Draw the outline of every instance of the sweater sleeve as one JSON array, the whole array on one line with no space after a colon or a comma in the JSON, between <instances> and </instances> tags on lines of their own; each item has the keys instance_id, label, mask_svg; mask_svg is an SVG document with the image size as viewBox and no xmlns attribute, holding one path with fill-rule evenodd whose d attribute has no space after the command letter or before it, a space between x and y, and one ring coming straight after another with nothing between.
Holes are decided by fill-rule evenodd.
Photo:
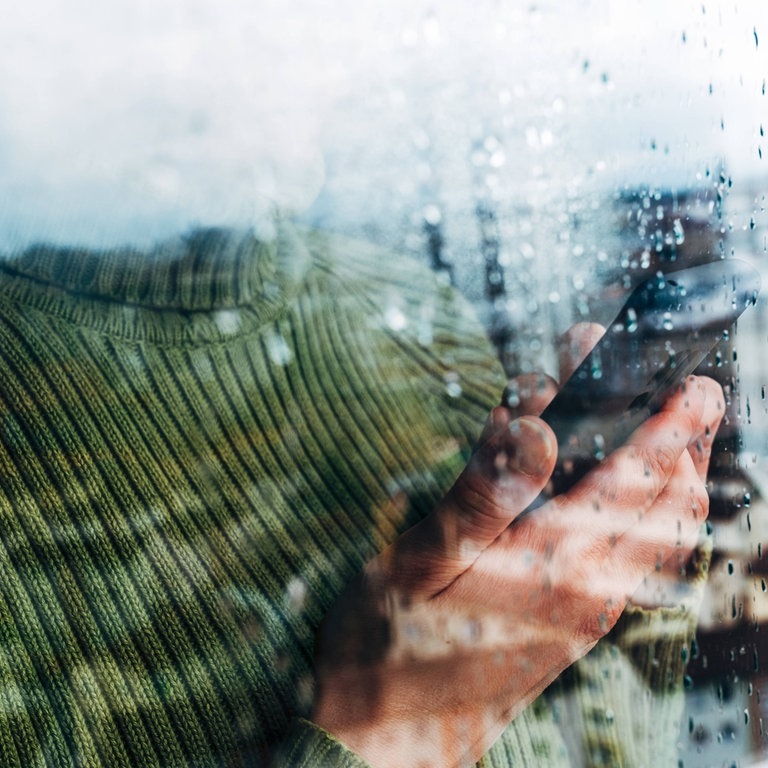
<instances>
[{"instance_id":1,"label":"sweater sleeve","mask_svg":"<svg viewBox=\"0 0 768 768\"><path fill-rule=\"evenodd\" d=\"M271 764L272 768L369 768L367 763L327 732L308 720L297 718L292 724L286 738L275 751Z\"/></svg>"},{"instance_id":2,"label":"sweater sleeve","mask_svg":"<svg viewBox=\"0 0 768 768\"><path fill-rule=\"evenodd\" d=\"M656 765L676 765L677 759L676 746L684 703L684 675L694 635L711 552L711 539L704 536L689 566L687 578L680 585L674 606L648 609L637 606L628 607L611 633L598 643L592 651L563 674L544 695L549 706L558 716L562 735L569 751L579 753L586 765L645 765L650 761Z\"/></svg>"}]
</instances>

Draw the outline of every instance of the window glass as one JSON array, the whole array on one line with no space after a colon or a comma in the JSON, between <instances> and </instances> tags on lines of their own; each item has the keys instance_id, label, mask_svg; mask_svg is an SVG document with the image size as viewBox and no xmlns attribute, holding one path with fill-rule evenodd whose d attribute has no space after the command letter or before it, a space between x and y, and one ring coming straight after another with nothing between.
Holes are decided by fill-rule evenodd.
<instances>
[{"instance_id":1,"label":"window glass","mask_svg":"<svg viewBox=\"0 0 768 768\"><path fill-rule=\"evenodd\" d=\"M762 0L672 3L659 0L326 2L119 0L100 6L45 0L5 10L0 35L0 520L0 762L4 765L317 765L445 765L600 764L759 765L766 757L768 574L762 555L768 526L768 309L758 290L768 250L766 208L768 18ZM506 422L540 410L598 337L600 323L614 341L581 372L593 398L587 410L622 406L591 433L564 441L547 498L537 496L547 432ZM691 359L709 402L667 471L663 461L681 432L659 432L649 459L633 449L617 464L612 436L664 407L651 388L677 383ZM644 321L647 298L664 280L671 302ZM549 422L564 431L583 402L575 396ZM614 322L629 294L646 282L654 288ZM691 384L680 413L692 413L701 391ZM583 462L591 471L581 493L570 485ZM705 264L707 277L666 275Z\"/></svg>"}]
</instances>

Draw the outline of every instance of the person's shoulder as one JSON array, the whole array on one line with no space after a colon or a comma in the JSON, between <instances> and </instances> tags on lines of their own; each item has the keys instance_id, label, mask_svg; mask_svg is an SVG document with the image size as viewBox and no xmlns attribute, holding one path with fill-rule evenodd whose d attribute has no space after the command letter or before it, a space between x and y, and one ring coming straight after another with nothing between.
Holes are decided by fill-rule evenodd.
<instances>
[{"instance_id":1,"label":"person's shoulder","mask_svg":"<svg viewBox=\"0 0 768 768\"><path fill-rule=\"evenodd\" d=\"M452 286L448 272L437 272L414 256L383 246L352 237L313 229L298 230L302 240L312 255L314 264L329 275L344 292L355 296L380 312L386 325L396 332L406 332L409 328L421 343L428 344L442 337L453 336L465 340L476 339L484 356L493 356L487 335L470 303Z\"/></svg>"},{"instance_id":2,"label":"person's shoulder","mask_svg":"<svg viewBox=\"0 0 768 768\"><path fill-rule=\"evenodd\" d=\"M412 304L422 304L436 301L449 302L455 299L449 286L442 284L436 275L417 259L396 249L383 246L356 237L315 229L296 229L297 233L312 255L313 263L320 269L325 271L347 290L369 295L369 299L382 305L395 300Z\"/></svg>"},{"instance_id":3,"label":"person's shoulder","mask_svg":"<svg viewBox=\"0 0 768 768\"><path fill-rule=\"evenodd\" d=\"M334 292L339 302L353 301L362 309L368 324L374 324L395 340L398 347L412 358L422 360L421 368L439 378L441 388L450 395L449 400L456 407L468 397L484 408L497 403L505 381L502 369L487 332L470 302L452 285L448 273L433 271L426 263L396 250L351 237L322 231L306 229L296 231L312 256L313 264L326 275L326 288Z\"/></svg>"}]
</instances>

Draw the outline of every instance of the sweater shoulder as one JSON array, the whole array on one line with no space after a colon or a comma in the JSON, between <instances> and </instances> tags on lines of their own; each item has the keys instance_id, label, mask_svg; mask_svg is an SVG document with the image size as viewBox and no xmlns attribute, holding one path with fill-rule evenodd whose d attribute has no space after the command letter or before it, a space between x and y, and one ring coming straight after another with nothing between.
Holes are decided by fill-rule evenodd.
<instances>
[{"instance_id":1,"label":"sweater shoulder","mask_svg":"<svg viewBox=\"0 0 768 768\"><path fill-rule=\"evenodd\" d=\"M403 351L427 360L426 368L442 378L447 394L455 393L465 404L467 396L484 410L498 403L505 381L502 368L488 335L471 303L445 279L414 258L374 244L339 235L307 230L301 234L316 267L324 273L341 300L355 301L371 324L376 324L395 339Z\"/></svg>"}]
</instances>

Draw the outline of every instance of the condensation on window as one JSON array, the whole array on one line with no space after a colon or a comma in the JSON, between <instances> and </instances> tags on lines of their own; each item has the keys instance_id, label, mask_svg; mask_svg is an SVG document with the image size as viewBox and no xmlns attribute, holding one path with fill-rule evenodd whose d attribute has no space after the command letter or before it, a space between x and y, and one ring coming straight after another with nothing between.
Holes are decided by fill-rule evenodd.
<instances>
[{"instance_id":1,"label":"condensation on window","mask_svg":"<svg viewBox=\"0 0 768 768\"><path fill-rule=\"evenodd\" d=\"M768 278L768 94L768 13L762 1L603 0L502 2L496 0L283 2L121 0L97 6L48 0L5 9L0 32L0 247L11 266L41 245L108 252L118 246L131 258L194 231L248 230L267 243L276 237L275 210L304 229L336 235L413 260L434 274L438 288L456 290L475 312L506 378L541 372L557 378L559 340L575 322L610 324L629 292L648 277L738 257ZM697 370L719 382L725 392L725 417L713 450L709 479L711 557L694 642L685 648L684 706L672 748L682 766L768 764L768 570L762 552L768 538L768 307L763 295L723 335ZM286 643L309 632L298 616L320 611L312 592L322 566L308 563L286 581L283 604L270 603L262 593L230 585L225 604L254 640L267 638L275 649L277 675L292 675ZM441 340L440 308L431 294L416 308L388 284L371 324L426 351ZM355 556L366 560L410 519L406 500L423 481L405 471L392 473L376 521L382 528ZM291 328L274 319L260 343L277 387L303 359ZM263 477L243 497L285 512L302 493L314 492L322 461L289 489ZM234 301L215 310L210 331L220 340L236 339L249 328L247 285ZM249 359L194 348L186 360L200 385L218 381L220 366L252 365ZM154 392L153 362L138 346L122 370L139 405ZM184 480L231 490L240 478L219 454ZM448 411L462 403L468 387L459 356L443 363L441 385ZM275 466L300 454L302 417L297 406L288 413ZM209 437L243 425L204 419L209 404L189 401L179 388L173 408L198 413ZM0 719L26 705L21 686L0 692ZM293 681L294 699L309 707L313 685L306 670ZM554 722L568 721L574 702L568 691L551 702ZM143 309L128 301L119 328L143 328ZM194 305L184 335L197 343L207 331ZM259 286L267 300L282 301L279 278L270 275ZM263 534L234 525L225 535L239 544ZM89 695L84 662L67 680ZM158 529L168 512L153 510L141 525ZM589 716L610 727L618 715L611 709ZM335 424L334 405L325 404L320 421ZM437 455L452 456L456 445L446 438ZM518 405L516 384L507 389L507 405ZM228 248L220 234L198 242ZM647 692L639 708L653 708L653 694ZM37 282L68 278L40 272ZM565 733L562 749L581 741ZM150 569L154 551L135 567ZM193 592L198 576L184 572ZM358 396L353 381L343 397Z\"/></svg>"}]
</instances>

